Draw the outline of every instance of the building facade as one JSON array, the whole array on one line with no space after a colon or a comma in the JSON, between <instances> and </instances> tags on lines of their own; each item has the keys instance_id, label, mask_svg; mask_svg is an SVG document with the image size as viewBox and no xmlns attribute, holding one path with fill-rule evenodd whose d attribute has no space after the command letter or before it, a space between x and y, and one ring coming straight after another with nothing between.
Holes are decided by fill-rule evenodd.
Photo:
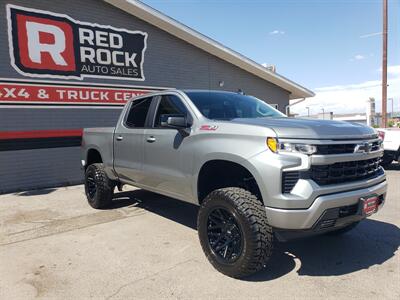
<instances>
[{"instance_id":1,"label":"building facade","mask_svg":"<svg viewBox=\"0 0 400 300\"><path fill-rule=\"evenodd\" d=\"M81 183L83 177L80 168L80 141L82 128L113 126L125 102L133 96L166 88L214 89L246 92L274 105L283 112L290 99L314 96L312 92L276 73L272 72L239 54L137 1L113 0L87 0L83 1L41 0L31 1L25 0L1 1L0 10L0 63L0 193L37 188Z\"/></svg>"}]
</instances>

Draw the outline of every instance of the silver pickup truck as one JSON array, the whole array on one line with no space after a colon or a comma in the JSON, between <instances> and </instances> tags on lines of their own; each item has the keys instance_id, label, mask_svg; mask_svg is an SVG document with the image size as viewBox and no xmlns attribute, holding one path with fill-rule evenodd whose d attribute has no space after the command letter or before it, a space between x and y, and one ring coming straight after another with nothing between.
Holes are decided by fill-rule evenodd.
<instances>
[{"instance_id":1,"label":"silver pickup truck","mask_svg":"<svg viewBox=\"0 0 400 300\"><path fill-rule=\"evenodd\" d=\"M217 270L229 276L239 278L253 273L263 268L270 257L275 239L282 241L317 234L341 234L355 227L360 221L379 210L384 204L387 186L384 170L380 165L383 150L377 134L371 127L345 122L289 118L257 98L233 92L189 90L170 90L138 97L128 102L124 108L115 128L93 128L84 130L83 140L82 164L85 170L85 190L89 204L96 209L111 205L115 187L120 188L126 184L199 205L198 221L198 232L201 245L208 259Z\"/></svg>"}]
</instances>

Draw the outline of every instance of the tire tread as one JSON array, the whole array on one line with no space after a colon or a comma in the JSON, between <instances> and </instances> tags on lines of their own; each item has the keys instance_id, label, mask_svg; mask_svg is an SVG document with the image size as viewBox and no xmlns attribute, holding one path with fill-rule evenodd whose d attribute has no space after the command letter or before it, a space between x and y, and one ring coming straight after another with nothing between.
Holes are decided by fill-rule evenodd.
<instances>
[{"instance_id":1,"label":"tire tread","mask_svg":"<svg viewBox=\"0 0 400 300\"><path fill-rule=\"evenodd\" d=\"M112 202L113 192L114 187L105 172L103 163L96 163L89 166L86 172L88 172L90 167L93 169L94 175L97 185L97 191L95 197L96 198L91 201L88 196L88 201L90 205L94 208L99 209L105 208L110 206Z\"/></svg>"},{"instance_id":2,"label":"tire tread","mask_svg":"<svg viewBox=\"0 0 400 300\"><path fill-rule=\"evenodd\" d=\"M245 189L236 187L229 187L215 190L206 197L201 206L200 211L211 203L215 197L221 197L227 199L232 202L238 212L248 221L252 234L251 240L253 243L253 250L251 254L246 256L241 265L236 268L234 273L228 272L222 268L221 269L208 253L207 257L216 269L225 274L232 277L239 278L250 275L262 269L271 256L272 254L274 238L271 226L268 223L264 206L257 197ZM203 250L206 250L208 246L206 241L200 240ZM202 216L201 212L200 212L198 218L198 225Z\"/></svg>"}]
</instances>

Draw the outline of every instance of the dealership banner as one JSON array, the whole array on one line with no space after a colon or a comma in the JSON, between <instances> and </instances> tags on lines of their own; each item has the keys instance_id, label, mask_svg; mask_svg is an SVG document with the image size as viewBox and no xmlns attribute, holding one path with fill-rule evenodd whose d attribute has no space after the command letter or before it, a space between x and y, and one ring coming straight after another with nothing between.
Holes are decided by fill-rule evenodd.
<instances>
[{"instance_id":1,"label":"dealership banner","mask_svg":"<svg viewBox=\"0 0 400 300\"><path fill-rule=\"evenodd\" d=\"M135 31L94 23L78 21L67 15L8 4L7 8L9 52L12 66L22 75L32 77L74 79L81 79L88 77L144 81L145 80L143 66L147 40L147 32Z\"/></svg>"},{"instance_id":2,"label":"dealership banner","mask_svg":"<svg viewBox=\"0 0 400 300\"><path fill-rule=\"evenodd\" d=\"M157 90L158 89L140 88L120 88L116 87L88 86L69 84L40 83L10 82L0 81L0 104L37 104L74 105L123 105L133 97L141 95Z\"/></svg>"}]
</instances>

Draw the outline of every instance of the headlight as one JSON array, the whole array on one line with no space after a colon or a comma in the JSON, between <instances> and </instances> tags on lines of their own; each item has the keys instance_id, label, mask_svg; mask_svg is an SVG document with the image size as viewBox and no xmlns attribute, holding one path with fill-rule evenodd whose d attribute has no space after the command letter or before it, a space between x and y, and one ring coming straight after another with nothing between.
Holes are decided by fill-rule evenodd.
<instances>
[{"instance_id":1,"label":"headlight","mask_svg":"<svg viewBox=\"0 0 400 300\"><path fill-rule=\"evenodd\" d=\"M267 138L267 145L270 150L275 153L282 152L290 152L301 153L309 155L313 154L317 152L317 147L314 145L305 144L293 143L289 143L285 142L280 144L276 138Z\"/></svg>"},{"instance_id":2,"label":"headlight","mask_svg":"<svg viewBox=\"0 0 400 300\"><path fill-rule=\"evenodd\" d=\"M313 154L317 152L317 147L313 145L305 144L301 144L283 143L279 143L279 151L286 152L296 152L310 155Z\"/></svg>"}]
</instances>

